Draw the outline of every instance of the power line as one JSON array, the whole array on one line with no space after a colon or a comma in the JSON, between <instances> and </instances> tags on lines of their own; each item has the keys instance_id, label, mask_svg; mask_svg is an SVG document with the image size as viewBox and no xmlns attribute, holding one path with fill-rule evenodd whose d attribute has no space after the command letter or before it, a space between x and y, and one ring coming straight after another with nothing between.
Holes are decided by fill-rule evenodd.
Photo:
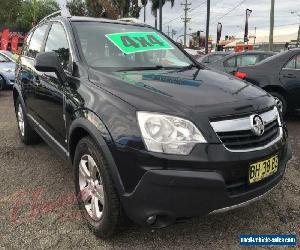
<instances>
[{"instance_id":1,"label":"power line","mask_svg":"<svg viewBox=\"0 0 300 250\"><path fill-rule=\"evenodd\" d=\"M206 3L206 0L202 2L198 5L191 9L190 10L189 12L191 12L199 8L204 4ZM164 25L168 24L174 21L179 18L182 18L183 16L184 15L179 15L181 16L178 16L164 23Z\"/></svg>"},{"instance_id":2,"label":"power line","mask_svg":"<svg viewBox=\"0 0 300 250\"><path fill-rule=\"evenodd\" d=\"M230 13L235 10L240 6L246 1L248 0L242 0L242 1L238 3L238 4L223 15L214 22L213 24L215 24L224 17L228 15Z\"/></svg>"}]
</instances>

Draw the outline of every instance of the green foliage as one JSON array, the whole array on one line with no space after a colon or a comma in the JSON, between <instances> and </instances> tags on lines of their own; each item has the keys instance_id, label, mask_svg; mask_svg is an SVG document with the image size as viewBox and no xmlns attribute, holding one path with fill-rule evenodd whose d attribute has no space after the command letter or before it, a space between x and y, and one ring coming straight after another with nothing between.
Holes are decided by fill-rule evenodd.
<instances>
[{"instance_id":1,"label":"green foliage","mask_svg":"<svg viewBox=\"0 0 300 250\"><path fill-rule=\"evenodd\" d=\"M59 4L54 0L0 0L0 23L4 26L9 26L7 27L25 31L27 31L35 25L44 17L58 10L59 10Z\"/></svg>"},{"instance_id":2,"label":"green foliage","mask_svg":"<svg viewBox=\"0 0 300 250\"><path fill-rule=\"evenodd\" d=\"M100 1L98 0L68 0L67 3L67 7L72 15L84 16L97 17L109 17L105 10L102 6ZM115 0L114 2L114 6L118 12L118 14L122 17L134 17L138 18L141 8L138 3L138 0Z\"/></svg>"},{"instance_id":3,"label":"green foliage","mask_svg":"<svg viewBox=\"0 0 300 250\"><path fill-rule=\"evenodd\" d=\"M152 13L155 13L159 8L159 0L151 0L152 4L151 9L152 9ZM166 2L171 2L171 7L175 6L174 5L175 0L162 0L162 2L163 6Z\"/></svg>"},{"instance_id":4,"label":"green foliage","mask_svg":"<svg viewBox=\"0 0 300 250\"><path fill-rule=\"evenodd\" d=\"M106 14L104 10L101 5L99 0L85 0L86 6L86 15L92 17L106 17Z\"/></svg>"},{"instance_id":5,"label":"green foliage","mask_svg":"<svg viewBox=\"0 0 300 250\"><path fill-rule=\"evenodd\" d=\"M67 1L66 7L68 8L71 15L76 16L85 16L86 14L87 9L86 4L84 1L80 0L74 0L70 1Z\"/></svg>"}]
</instances>

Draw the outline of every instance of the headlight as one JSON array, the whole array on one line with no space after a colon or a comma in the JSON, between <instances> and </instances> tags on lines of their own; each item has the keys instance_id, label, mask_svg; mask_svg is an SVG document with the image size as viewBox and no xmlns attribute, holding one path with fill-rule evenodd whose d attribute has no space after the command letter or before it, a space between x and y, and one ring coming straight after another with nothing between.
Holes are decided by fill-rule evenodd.
<instances>
[{"instance_id":1,"label":"headlight","mask_svg":"<svg viewBox=\"0 0 300 250\"><path fill-rule=\"evenodd\" d=\"M6 72L13 72L15 70L11 68L3 68L2 70Z\"/></svg>"},{"instance_id":2,"label":"headlight","mask_svg":"<svg viewBox=\"0 0 300 250\"><path fill-rule=\"evenodd\" d=\"M137 112L137 117L139 125L146 148L150 151L171 154L188 155L192 150L196 143L206 143L206 140L196 126L192 122L178 117L154 113L146 112Z\"/></svg>"}]
</instances>

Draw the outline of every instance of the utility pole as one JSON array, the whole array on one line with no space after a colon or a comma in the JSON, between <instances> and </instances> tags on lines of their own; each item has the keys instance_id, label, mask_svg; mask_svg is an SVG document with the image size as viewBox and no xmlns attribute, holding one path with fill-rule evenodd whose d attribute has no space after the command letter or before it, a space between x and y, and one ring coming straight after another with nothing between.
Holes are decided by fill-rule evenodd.
<instances>
[{"instance_id":1,"label":"utility pole","mask_svg":"<svg viewBox=\"0 0 300 250\"><path fill-rule=\"evenodd\" d=\"M271 4L270 17L270 27L269 42L269 50L272 51L273 51L273 40L274 24L274 12L275 0L271 0Z\"/></svg>"},{"instance_id":2,"label":"utility pole","mask_svg":"<svg viewBox=\"0 0 300 250\"><path fill-rule=\"evenodd\" d=\"M167 35L168 33L168 37L170 37L170 33L169 28L170 28L168 24L167 29L168 27Z\"/></svg>"},{"instance_id":3,"label":"utility pole","mask_svg":"<svg viewBox=\"0 0 300 250\"><path fill-rule=\"evenodd\" d=\"M300 24L299 26L298 30L297 43L296 47L297 45L297 49L299 47L300 39Z\"/></svg>"},{"instance_id":4,"label":"utility pole","mask_svg":"<svg viewBox=\"0 0 300 250\"><path fill-rule=\"evenodd\" d=\"M175 36L177 32L176 32L173 28L171 32L172 38L174 41L174 34Z\"/></svg>"},{"instance_id":5,"label":"utility pole","mask_svg":"<svg viewBox=\"0 0 300 250\"><path fill-rule=\"evenodd\" d=\"M162 4L163 6L162 0L159 0L159 29L162 33Z\"/></svg>"},{"instance_id":6,"label":"utility pole","mask_svg":"<svg viewBox=\"0 0 300 250\"><path fill-rule=\"evenodd\" d=\"M191 3L188 3L187 0L184 1L186 2L181 4L183 7L184 5L184 18L182 18L182 19L184 23L184 42L183 47L186 48L186 41L187 27L187 23L192 19L187 17L187 13L190 8L187 7L191 5Z\"/></svg>"},{"instance_id":7,"label":"utility pole","mask_svg":"<svg viewBox=\"0 0 300 250\"><path fill-rule=\"evenodd\" d=\"M256 33L257 27L255 27L254 40L254 46L256 42Z\"/></svg>"},{"instance_id":8,"label":"utility pole","mask_svg":"<svg viewBox=\"0 0 300 250\"><path fill-rule=\"evenodd\" d=\"M207 12L206 27L206 33L205 48L205 54L208 54L208 46L209 32L210 16L210 0L207 0Z\"/></svg>"}]
</instances>

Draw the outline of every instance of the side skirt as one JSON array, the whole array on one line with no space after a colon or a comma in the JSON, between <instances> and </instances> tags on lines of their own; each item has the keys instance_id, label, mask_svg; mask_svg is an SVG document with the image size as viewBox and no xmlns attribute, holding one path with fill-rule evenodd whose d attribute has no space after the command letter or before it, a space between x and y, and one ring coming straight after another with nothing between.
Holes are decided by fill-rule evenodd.
<instances>
[{"instance_id":1,"label":"side skirt","mask_svg":"<svg viewBox=\"0 0 300 250\"><path fill-rule=\"evenodd\" d=\"M27 118L29 119L31 124L33 128L47 144L61 156L64 160L69 161L70 161L70 155L68 151L42 126L29 114L27 114Z\"/></svg>"}]
</instances>

